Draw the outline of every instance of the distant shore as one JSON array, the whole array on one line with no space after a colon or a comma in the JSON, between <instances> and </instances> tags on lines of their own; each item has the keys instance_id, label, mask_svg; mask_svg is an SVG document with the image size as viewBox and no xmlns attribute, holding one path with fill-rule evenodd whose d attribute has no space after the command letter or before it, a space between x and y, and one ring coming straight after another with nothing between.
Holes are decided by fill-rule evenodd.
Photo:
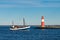
<instances>
[{"instance_id":1,"label":"distant shore","mask_svg":"<svg viewBox=\"0 0 60 40\"><path fill-rule=\"evenodd\" d=\"M45 29L56 28L60 28L60 25L45 25L44 29L47 28ZM41 25L25 25L28 26L39 28L41 29L42 28ZM11 25L0 25L1 26L13 26ZM22 25L16 25L19 26L24 26Z\"/></svg>"}]
</instances>

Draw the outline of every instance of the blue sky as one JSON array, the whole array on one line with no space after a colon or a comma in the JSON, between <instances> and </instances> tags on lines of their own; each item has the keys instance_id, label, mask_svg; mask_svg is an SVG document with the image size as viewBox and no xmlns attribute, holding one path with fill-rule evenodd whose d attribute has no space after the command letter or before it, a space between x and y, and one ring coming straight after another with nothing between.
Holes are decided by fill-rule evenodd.
<instances>
[{"instance_id":1,"label":"blue sky","mask_svg":"<svg viewBox=\"0 0 60 40\"><path fill-rule=\"evenodd\" d=\"M45 24L48 25L57 25L55 24L60 25L60 0L0 0L0 25L10 25L13 19L14 23L15 24L19 24L20 26L23 22L23 16L25 18L26 24L35 25L40 25L41 23L41 16L44 16L45 20Z\"/></svg>"}]
</instances>

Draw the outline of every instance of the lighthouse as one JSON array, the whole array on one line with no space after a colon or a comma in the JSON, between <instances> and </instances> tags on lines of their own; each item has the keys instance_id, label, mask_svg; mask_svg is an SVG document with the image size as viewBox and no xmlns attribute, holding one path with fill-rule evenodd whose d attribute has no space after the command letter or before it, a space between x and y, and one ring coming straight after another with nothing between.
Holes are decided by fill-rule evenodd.
<instances>
[{"instance_id":1,"label":"lighthouse","mask_svg":"<svg viewBox=\"0 0 60 40\"><path fill-rule=\"evenodd\" d=\"M41 21L41 27L44 28L45 26L44 20L44 16L42 16Z\"/></svg>"}]
</instances>

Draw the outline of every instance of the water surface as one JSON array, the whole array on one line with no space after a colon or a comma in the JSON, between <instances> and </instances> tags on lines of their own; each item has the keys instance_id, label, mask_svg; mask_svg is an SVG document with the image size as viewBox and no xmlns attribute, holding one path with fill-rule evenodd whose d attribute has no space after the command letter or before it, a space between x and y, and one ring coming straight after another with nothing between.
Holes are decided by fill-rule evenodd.
<instances>
[{"instance_id":1,"label":"water surface","mask_svg":"<svg viewBox=\"0 0 60 40\"><path fill-rule=\"evenodd\" d=\"M60 29L40 29L34 28L32 25L30 29L24 30L20 30L12 31L8 28L10 28L10 26L0 26L0 40L60 40Z\"/></svg>"}]
</instances>

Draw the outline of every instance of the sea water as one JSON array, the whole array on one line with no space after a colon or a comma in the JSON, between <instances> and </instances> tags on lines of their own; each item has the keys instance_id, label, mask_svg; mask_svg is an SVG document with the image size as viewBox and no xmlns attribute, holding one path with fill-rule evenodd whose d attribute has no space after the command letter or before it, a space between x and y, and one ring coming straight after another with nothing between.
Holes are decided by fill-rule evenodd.
<instances>
[{"instance_id":1,"label":"sea water","mask_svg":"<svg viewBox=\"0 0 60 40\"><path fill-rule=\"evenodd\" d=\"M36 28L33 26L32 25L30 29L22 30L16 30L14 31L10 30L10 26L0 26L0 40L60 40L60 29L40 29Z\"/></svg>"}]
</instances>

